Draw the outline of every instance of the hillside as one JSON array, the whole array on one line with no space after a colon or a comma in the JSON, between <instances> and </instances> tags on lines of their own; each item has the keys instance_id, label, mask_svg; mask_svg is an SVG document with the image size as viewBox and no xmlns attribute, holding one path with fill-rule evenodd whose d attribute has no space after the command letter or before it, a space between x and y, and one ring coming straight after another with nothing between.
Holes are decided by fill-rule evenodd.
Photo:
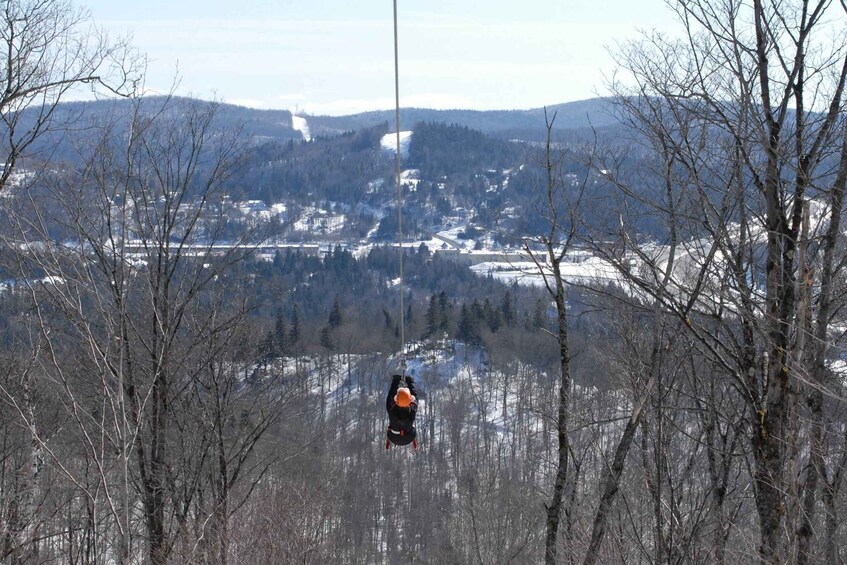
<instances>
[{"instance_id":1,"label":"hillside","mask_svg":"<svg viewBox=\"0 0 847 565\"><path fill-rule=\"evenodd\" d=\"M226 233L229 238L254 225L257 218L284 239L296 241L388 241L397 233L395 175L392 143L383 143L391 138L391 112L376 112L339 117L295 117L285 110L258 110L220 103L208 134L222 139L236 134L244 149L239 165L224 188L237 205ZM480 245L515 245L524 236L545 229L538 210L542 180L540 140L546 135L543 109L512 111L488 111L404 109L401 114L409 132L405 134L403 229L409 237L422 238L460 225L462 234L474 234ZM44 158L78 168L97 141L90 133L109 123L114 140L127 136L131 107L129 99L61 104L53 116L52 129L23 155L29 166L37 168ZM595 99L549 107L548 118L555 116L554 138L560 151L563 189L574 194L588 185L596 198L611 198L605 180L588 172L582 140L597 133L599 142L618 143L627 138L617 132L607 100ZM208 108L210 103L194 99L154 97L144 99L136 108L142 120L158 116L174 121L190 107ZM623 172L638 167L639 157L630 154L621 164ZM587 210L589 221L603 221L604 206ZM638 230L658 234L648 220L638 220ZM650 182L642 177L635 189ZM586 130L589 122L599 129ZM32 122L33 113L22 122Z\"/></svg>"},{"instance_id":2,"label":"hillside","mask_svg":"<svg viewBox=\"0 0 847 565\"><path fill-rule=\"evenodd\" d=\"M522 110L495 111L453 110L436 110L420 108L401 108L401 129L408 129L420 122L441 122L463 126L500 138L537 141L542 139L544 132L544 108ZM548 115L557 114L555 129L557 133L563 136L569 133L584 131L591 126L605 130L615 129L618 123L611 113L608 101L601 98L552 105L547 108ZM382 123L389 123L393 129L395 118L394 110L383 110L344 116L307 116L314 135L329 135L369 127Z\"/></svg>"},{"instance_id":3,"label":"hillside","mask_svg":"<svg viewBox=\"0 0 847 565\"><path fill-rule=\"evenodd\" d=\"M300 116L295 124L290 110L269 110L244 107L223 102L219 104L217 123L221 129L241 128L244 136L254 142L295 140L303 139L302 127L306 126L312 137L329 137L352 131L376 127L386 124L393 130L395 119L395 110L374 111L342 116ZM401 108L401 129L410 129L419 122L440 122L468 127L495 137L508 139L537 140L544 131L544 109L478 111L474 110L437 110L421 108ZM588 100L556 104L546 108L550 117L556 114L555 131L561 135L583 131L590 127L605 131L613 131L619 127L607 99L597 98ZM130 112L130 101L125 99L106 99L93 101L61 103L51 118L56 125L88 123L101 123L105 120L118 118ZM147 96L141 106L148 115L154 115L167 100L184 102L190 100L202 105L210 102L194 99ZM31 125L35 117L35 110L26 110L23 125Z\"/></svg>"}]
</instances>

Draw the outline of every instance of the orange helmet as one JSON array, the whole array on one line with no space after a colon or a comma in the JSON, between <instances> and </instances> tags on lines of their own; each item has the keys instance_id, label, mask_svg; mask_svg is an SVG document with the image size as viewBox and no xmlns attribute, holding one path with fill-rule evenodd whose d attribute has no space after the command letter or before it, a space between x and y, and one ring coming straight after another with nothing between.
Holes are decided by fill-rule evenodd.
<instances>
[{"instance_id":1,"label":"orange helmet","mask_svg":"<svg viewBox=\"0 0 847 565\"><path fill-rule=\"evenodd\" d=\"M408 388L403 387L398 389L394 399L396 405L402 408L406 408L413 402L414 398Z\"/></svg>"}]
</instances>

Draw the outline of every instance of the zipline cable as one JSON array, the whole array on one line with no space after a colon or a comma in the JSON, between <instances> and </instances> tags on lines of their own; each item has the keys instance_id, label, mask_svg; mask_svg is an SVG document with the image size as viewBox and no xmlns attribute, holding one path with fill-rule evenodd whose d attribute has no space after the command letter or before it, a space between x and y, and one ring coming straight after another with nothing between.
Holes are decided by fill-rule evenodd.
<instances>
[{"instance_id":1,"label":"zipline cable","mask_svg":"<svg viewBox=\"0 0 847 565\"><path fill-rule=\"evenodd\" d=\"M397 12L397 0L393 0L394 48L395 94L395 135L396 145L395 159L396 169L398 238L399 260L399 298L400 318L401 362L401 386L406 386L406 368L405 315L404 292L404 260L402 212L403 198L401 176L401 152L400 119L399 72L399 58ZM411 484L406 489L408 510L411 510L412 503ZM407 467L407 477L411 479L411 455L406 455Z\"/></svg>"},{"instance_id":2,"label":"zipline cable","mask_svg":"<svg viewBox=\"0 0 847 565\"><path fill-rule=\"evenodd\" d=\"M395 99L396 158L397 214L398 226L399 268L400 315L399 319L401 350L401 373L403 385L405 384L406 372L405 314L404 295L404 259L402 217L401 153L400 122L399 73L398 29L397 20L397 0L393 0L394 42Z\"/></svg>"}]
</instances>

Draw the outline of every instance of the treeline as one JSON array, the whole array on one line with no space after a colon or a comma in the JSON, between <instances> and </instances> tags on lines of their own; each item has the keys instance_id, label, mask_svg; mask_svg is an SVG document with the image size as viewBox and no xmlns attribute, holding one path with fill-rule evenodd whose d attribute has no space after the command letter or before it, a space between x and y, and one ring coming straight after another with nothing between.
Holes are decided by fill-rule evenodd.
<instances>
[{"instance_id":1,"label":"treeline","mask_svg":"<svg viewBox=\"0 0 847 565\"><path fill-rule=\"evenodd\" d=\"M445 177L489 170L499 171L519 165L525 157L526 150L523 145L503 141L486 135L479 131L463 126L429 122L421 122L415 125L406 163L407 167L419 169L423 177L432 180L440 180Z\"/></svg>"},{"instance_id":2,"label":"treeline","mask_svg":"<svg viewBox=\"0 0 847 565\"><path fill-rule=\"evenodd\" d=\"M338 353L343 345L344 352L360 354L396 351L400 345L400 298L396 280L399 275L399 251L394 247L374 247L365 258L356 258L350 251L337 246L320 257L296 253L278 253L272 261L250 261L238 276L253 278L255 296L263 322L268 328L262 352L267 357L301 355L312 352ZM405 284L403 321L406 337L412 341L439 339L457 340L479 346L491 344L497 334L507 330L533 333L550 326L549 309L540 291L517 286L507 287L491 278L477 276L467 267L441 258L422 246L404 251L404 280Z\"/></svg>"},{"instance_id":3,"label":"treeline","mask_svg":"<svg viewBox=\"0 0 847 565\"><path fill-rule=\"evenodd\" d=\"M369 193L369 183L391 177L393 159L380 148L380 138L388 131L386 124L330 137L316 137L309 142L295 141L267 143L256 146L246 155L242 165L241 184L244 197L263 200L269 205L279 202L293 202L305 204L327 201L351 205L363 203L378 204L383 203L383 194L374 195Z\"/></svg>"}]
</instances>

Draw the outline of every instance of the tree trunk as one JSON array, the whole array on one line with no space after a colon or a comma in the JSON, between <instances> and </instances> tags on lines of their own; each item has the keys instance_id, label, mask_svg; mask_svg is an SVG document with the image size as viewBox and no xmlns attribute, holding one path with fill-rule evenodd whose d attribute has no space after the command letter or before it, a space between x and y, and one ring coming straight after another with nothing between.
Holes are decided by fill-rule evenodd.
<instances>
[{"instance_id":1,"label":"tree trunk","mask_svg":"<svg viewBox=\"0 0 847 565\"><path fill-rule=\"evenodd\" d=\"M657 379L658 367L656 367L635 406L617 446L611 467L605 467L601 498L594 518L589 546L583 564L592 565L597 562L601 545L604 538L609 511L617 493L626 458L643 414L643 409L651 393L653 387ZM659 353L654 350L654 357Z\"/></svg>"},{"instance_id":2,"label":"tree trunk","mask_svg":"<svg viewBox=\"0 0 847 565\"><path fill-rule=\"evenodd\" d=\"M33 400L31 374L26 370L22 377L23 409L26 414L29 450L23 464L18 471L19 477L17 490L10 505L9 527L12 540L12 553L10 562L14 565L22 565L38 561L37 526L37 496L39 479L44 463L44 454L36 428L35 411Z\"/></svg>"},{"instance_id":3,"label":"tree trunk","mask_svg":"<svg viewBox=\"0 0 847 565\"><path fill-rule=\"evenodd\" d=\"M567 293L560 266L569 245L569 239L563 241L561 235L562 231L567 232L567 227L561 223L558 213L557 191L561 186L556 163L553 158L552 129L555 117L548 119L545 109L546 137L545 155L546 185L546 204L550 229L547 235L542 238L552 273L544 275L544 280L548 293L554 298L557 314L557 341L559 349L559 384L556 426L557 448L557 465L551 500L547 506L545 552L545 565L555 565L557 561L557 544L563 498L568 479L568 461L570 449L569 439L570 391L572 385L568 336ZM546 266L536 261L542 273L546 273ZM569 238L574 233L571 225ZM527 252L533 257L532 253L527 246Z\"/></svg>"}]
</instances>

